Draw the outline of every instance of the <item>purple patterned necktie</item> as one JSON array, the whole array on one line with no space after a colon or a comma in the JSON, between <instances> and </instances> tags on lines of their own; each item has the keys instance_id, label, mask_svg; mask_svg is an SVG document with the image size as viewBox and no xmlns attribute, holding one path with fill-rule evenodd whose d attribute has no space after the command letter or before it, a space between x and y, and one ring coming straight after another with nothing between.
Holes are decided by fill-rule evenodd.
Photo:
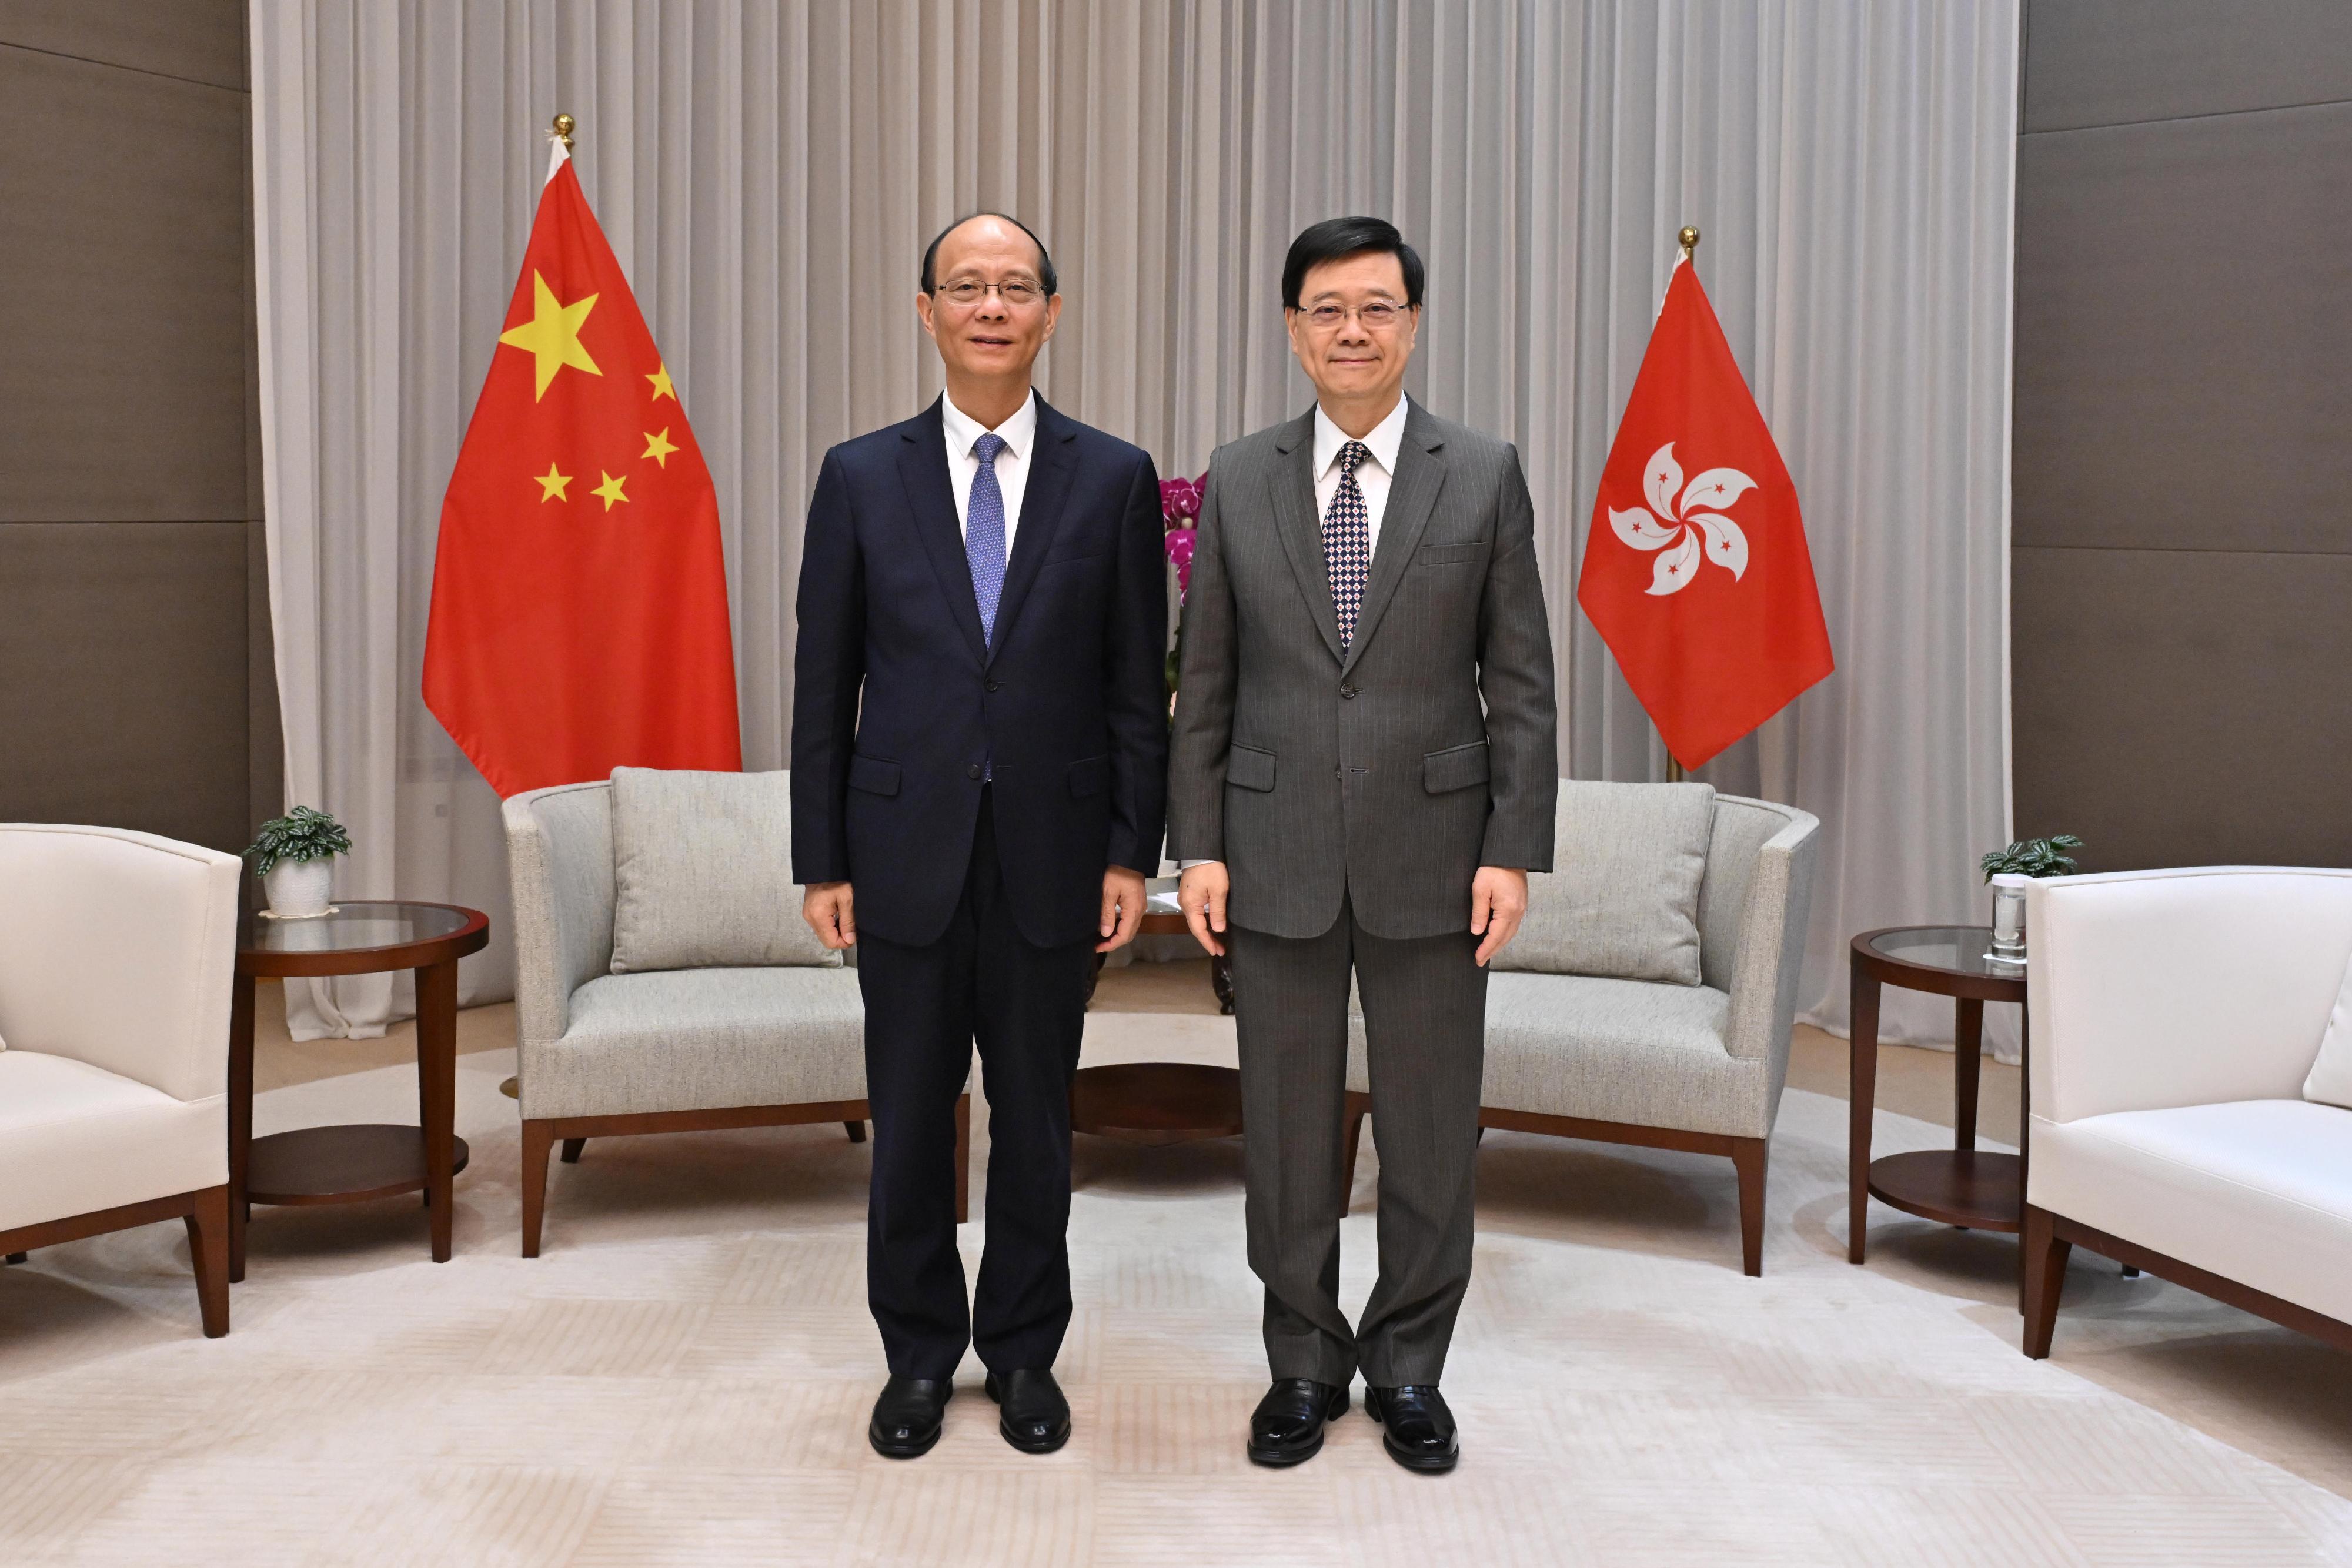
<instances>
[{"instance_id":1,"label":"purple patterned necktie","mask_svg":"<svg viewBox=\"0 0 2352 1568\"><path fill-rule=\"evenodd\" d=\"M1349 644L1367 581L1370 553L1368 511L1354 472L1370 455L1365 444L1350 441L1338 454L1341 478L1320 528L1342 648Z\"/></svg>"},{"instance_id":2,"label":"purple patterned necktie","mask_svg":"<svg viewBox=\"0 0 2352 1568\"><path fill-rule=\"evenodd\" d=\"M966 537L967 554L985 642L992 648L993 623L999 602L1006 564L1005 514L994 461L1009 444L1000 435L988 432L978 438L972 449L979 465L968 497Z\"/></svg>"},{"instance_id":3,"label":"purple patterned necktie","mask_svg":"<svg viewBox=\"0 0 2352 1568\"><path fill-rule=\"evenodd\" d=\"M977 439L971 451L979 462L968 498L966 527L967 556L986 645L992 649L993 625L1000 600L1006 564L1005 514L994 461L1009 444L996 433L985 433ZM982 779L992 782L992 754L983 760Z\"/></svg>"}]
</instances>

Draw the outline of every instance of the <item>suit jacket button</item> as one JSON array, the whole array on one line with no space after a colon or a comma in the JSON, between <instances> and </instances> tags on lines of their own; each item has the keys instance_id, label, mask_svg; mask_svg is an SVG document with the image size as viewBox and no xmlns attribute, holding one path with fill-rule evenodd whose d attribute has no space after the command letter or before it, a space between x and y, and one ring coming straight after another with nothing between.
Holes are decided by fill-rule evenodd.
<instances>
[{"instance_id":1,"label":"suit jacket button","mask_svg":"<svg viewBox=\"0 0 2352 1568\"><path fill-rule=\"evenodd\" d=\"M971 779L977 780L982 778L982 768L975 763L968 768L967 777Z\"/></svg>"},{"instance_id":2,"label":"suit jacket button","mask_svg":"<svg viewBox=\"0 0 2352 1568\"><path fill-rule=\"evenodd\" d=\"M990 693L998 692L1000 683L994 680L990 680L985 683L985 690Z\"/></svg>"},{"instance_id":3,"label":"suit jacket button","mask_svg":"<svg viewBox=\"0 0 2352 1568\"><path fill-rule=\"evenodd\" d=\"M1340 694L1343 699L1352 699L1357 694L1357 689L1352 684L1341 685Z\"/></svg>"}]
</instances>

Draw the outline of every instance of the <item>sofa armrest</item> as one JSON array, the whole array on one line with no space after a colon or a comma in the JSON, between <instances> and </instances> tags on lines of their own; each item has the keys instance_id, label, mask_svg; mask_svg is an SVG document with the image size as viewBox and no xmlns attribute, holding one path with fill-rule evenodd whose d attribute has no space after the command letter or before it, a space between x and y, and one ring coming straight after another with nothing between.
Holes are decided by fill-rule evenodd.
<instances>
[{"instance_id":1,"label":"sofa armrest","mask_svg":"<svg viewBox=\"0 0 2352 1568\"><path fill-rule=\"evenodd\" d=\"M1729 988L1731 1006L1726 1031L1726 1046L1733 1056L1772 1061L1776 1083L1784 1077L1804 954L1812 882L1819 844L1819 819L1792 808L1781 808L1791 820L1761 846L1744 902L1736 963Z\"/></svg>"},{"instance_id":2,"label":"sofa armrest","mask_svg":"<svg viewBox=\"0 0 2352 1568\"><path fill-rule=\"evenodd\" d=\"M2352 871L2213 866L2040 880L2029 888L2027 920L2032 1110L2037 1119L2065 1122L2114 1112L2169 1108L2252 1099L2296 1099L2317 1052L2352 947Z\"/></svg>"},{"instance_id":3,"label":"sofa armrest","mask_svg":"<svg viewBox=\"0 0 2352 1568\"><path fill-rule=\"evenodd\" d=\"M615 893L608 783L598 781L526 792L507 800L501 809L508 838L517 959L518 1035L525 1044L541 1044L559 1039L568 1030L571 994L589 979L610 970Z\"/></svg>"},{"instance_id":4,"label":"sofa armrest","mask_svg":"<svg viewBox=\"0 0 2352 1568\"><path fill-rule=\"evenodd\" d=\"M225 1093L241 862L237 857L149 833L93 826L0 823L0 1034L15 1048L74 1059L189 1103Z\"/></svg>"}]
</instances>

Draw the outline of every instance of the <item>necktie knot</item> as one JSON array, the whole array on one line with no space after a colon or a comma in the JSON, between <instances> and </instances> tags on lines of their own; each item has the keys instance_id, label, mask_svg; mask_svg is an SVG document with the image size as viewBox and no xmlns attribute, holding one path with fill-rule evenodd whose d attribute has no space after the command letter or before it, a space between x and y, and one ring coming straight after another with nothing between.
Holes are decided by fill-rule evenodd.
<instances>
[{"instance_id":1,"label":"necktie knot","mask_svg":"<svg viewBox=\"0 0 2352 1568\"><path fill-rule=\"evenodd\" d=\"M982 467L992 467L997 456L1006 449L1009 444L1005 439L993 432L982 434L976 441L972 450Z\"/></svg>"},{"instance_id":2,"label":"necktie knot","mask_svg":"<svg viewBox=\"0 0 2352 1568\"><path fill-rule=\"evenodd\" d=\"M1343 445L1339 453L1339 465L1342 477L1352 477L1357 468L1370 457L1368 446L1360 442L1349 441Z\"/></svg>"}]
</instances>

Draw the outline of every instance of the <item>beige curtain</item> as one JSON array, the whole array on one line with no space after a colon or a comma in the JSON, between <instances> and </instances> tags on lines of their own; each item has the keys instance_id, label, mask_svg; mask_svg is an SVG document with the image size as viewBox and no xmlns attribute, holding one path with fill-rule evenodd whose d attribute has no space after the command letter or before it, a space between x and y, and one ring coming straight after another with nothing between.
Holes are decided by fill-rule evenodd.
<instances>
[{"instance_id":1,"label":"beige curtain","mask_svg":"<svg viewBox=\"0 0 2352 1568\"><path fill-rule=\"evenodd\" d=\"M980 206L1008 209L1047 238L1069 298L1040 386L1059 407L1147 446L1166 473L1200 473L1215 444L1304 408L1309 394L1283 345L1276 293L1281 253L1305 222L1353 210L1391 214L1429 258L1429 308L1412 390L1434 408L1517 441L1538 500L1564 693L1570 685L1572 562L1599 459L1630 376L1622 341L1645 327L1683 202L1679 172L1618 132L1643 102L1725 127L1688 162L1723 157L1727 184L1761 189L1753 120L1834 84L1832 105L1873 104L1891 59L1854 45L1887 9L1946 17L2010 5L1818 6L1826 59L1806 63L1788 30L1726 23L1748 6L1689 7L1714 23L1721 92L1684 103L1685 9L1538 0L474 0L467 4L253 0L256 152L270 540L291 796L336 809L358 841L344 892L459 899L505 920L504 866L494 798L423 708L416 694L437 507L514 281L555 111L578 117L577 169L662 348L717 479L727 538L748 765L785 762L801 510L825 446L918 409L940 385L911 304L921 246L950 218ZM1743 273L1790 344L1805 341L1850 303L1730 234L1709 244L1710 281ZM369 1033L406 1001L383 982L353 981L293 997L297 1033ZM1961 193L1929 188L1906 140L1885 152L1886 180L1850 199L1892 220ZM1986 75L1938 111L1968 123L2013 124L2013 76ZM502 943L467 964L468 998L508 994L512 961ZM1820 415L1867 442L1869 410L1841 382ZM1948 258L1938 287L2006 257L2007 183L2000 183L2000 255ZM1938 439L1963 439L1982 408L1934 410ZM1580 713L1571 736L1579 772L1615 728L1587 732ZM2000 751L1934 760L2005 777ZM1822 136L1866 128L1832 106ZM1738 78L1761 70L1779 84L1767 100ZM1954 504L1955 528L1988 520ZM1923 582L1902 606L1927 612Z\"/></svg>"},{"instance_id":2,"label":"beige curtain","mask_svg":"<svg viewBox=\"0 0 2352 1568\"><path fill-rule=\"evenodd\" d=\"M1701 772L1721 788L1800 804L1824 821L1801 1011L1840 1034L1848 1020L1846 944L1857 931L1896 925L1989 920L1975 860L2009 839L2007 609L2010 337L2019 11L2010 3L1835 0L1684 5L1641 0L1588 0L1576 247L1583 266L1575 334L1572 508L1558 520L1580 556L1608 445L1635 376L1673 253L1663 242L1685 221L1702 227L1698 272L1795 480L1839 671ZM1641 779L1663 776L1664 750L1599 637L1580 615L1570 638L1570 756L1579 777ZM1948 1043L1953 1031L1948 1001L1888 989L1882 1038ZM2014 1060L2017 1009L1995 1006L1986 1019L1989 1045Z\"/></svg>"}]
</instances>

